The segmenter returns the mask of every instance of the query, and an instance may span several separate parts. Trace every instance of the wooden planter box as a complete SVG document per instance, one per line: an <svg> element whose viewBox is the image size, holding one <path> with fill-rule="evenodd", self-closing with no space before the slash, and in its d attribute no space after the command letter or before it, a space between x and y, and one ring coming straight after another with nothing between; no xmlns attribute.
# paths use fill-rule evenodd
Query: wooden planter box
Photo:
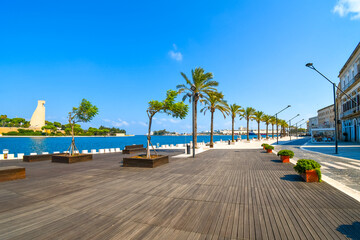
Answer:
<svg viewBox="0 0 360 240"><path fill-rule="evenodd" d="M301 175L306 182L318 182L319 180L318 176L316 172L316 170L306 170L306 172L302 174Z"/></svg>
<svg viewBox="0 0 360 240"><path fill-rule="evenodd" d="M43 161L52 160L52 156L56 155L60 155L58 154L42 154L40 155L27 155L23 156L23 162L32 162Z"/></svg>
<svg viewBox="0 0 360 240"><path fill-rule="evenodd" d="M267 153L272 153L272 149L267 149L267 151L266 149Z"/></svg>
<svg viewBox="0 0 360 240"><path fill-rule="evenodd" d="M165 164L169 163L169 157L164 155L156 155L158 156L150 159L144 158L139 158L139 156L129 157L131 158L123 158L123 166L126 167L137 167L148 168L152 168Z"/></svg>
<svg viewBox="0 0 360 240"><path fill-rule="evenodd" d="M280 156L283 163L289 163L290 161L290 156Z"/></svg>
<svg viewBox="0 0 360 240"><path fill-rule="evenodd" d="M73 163L80 162L91 161L93 157L93 155L91 154L79 154L71 156L72 155L64 154L60 154L58 155L53 155L52 158L52 162L63 163Z"/></svg>
<svg viewBox="0 0 360 240"><path fill-rule="evenodd" d="M12 180L23 179L26 177L25 173L25 169L24 167L12 166L8 166L6 167L0 167L0 182L8 181Z"/></svg>

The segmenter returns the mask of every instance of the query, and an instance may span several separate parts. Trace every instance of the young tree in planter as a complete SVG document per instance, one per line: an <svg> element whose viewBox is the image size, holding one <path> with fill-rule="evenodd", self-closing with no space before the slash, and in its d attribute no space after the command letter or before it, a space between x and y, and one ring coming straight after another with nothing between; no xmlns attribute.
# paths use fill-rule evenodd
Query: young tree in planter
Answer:
<svg viewBox="0 0 360 240"><path fill-rule="evenodd" d="M178 94L176 91L172 90L168 90L167 92L166 99L160 102L160 101L155 100L151 100L148 104L147 114L149 119L149 124L147 140L147 151L146 158L150 158L151 131L152 119L156 113L165 113L172 116L173 117L183 119L185 118L188 112L188 106L181 101L182 102L176 102L175 104L175 98L176 98Z"/></svg>
<svg viewBox="0 0 360 240"><path fill-rule="evenodd" d="M98 108L94 105L91 104L88 100L84 99L83 98L80 104L77 108L73 106L72 112L69 112L68 118L69 124L71 128L72 141L70 146L69 148L69 152L70 156L75 154L75 150L77 150L75 143L74 135L74 128L76 124L77 123L84 122L82 123L90 122L98 113Z"/></svg>
<svg viewBox="0 0 360 240"><path fill-rule="evenodd" d="M253 119L257 122L258 126L258 140L261 140L260 125L261 122L264 115L265 114L261 111L256 111L254 114Z"/></svg>
<svg viewBox="0 0 360 240"><path fill-rule="evenodd" d="M225 119L227 114L228 116L228 111L226 107L226 103L223 99L223 94L218 92L213 92L206 96L205 96L204 100L201 101L204 102L206 106L199 111L204 113L205 116L206 111L209 110L211 114L211 119L210 138L210 148L214 147L213 146L213 119L215 110L219 110L223 115Z"/></svg>
<svg viewBox="0 0 360 240"><path fill-rule="evenodd" d="M198 101L202 99L210 93L217 91L216 87L218 86L218 82L212 80L214 75L210 72L205 73L204 69L199 67L191 71L192 75L192 81L188 79L188 78L185 74L181 72L182 77L186 80L186 84L177 85L178 91L181 95L184 91L183 102L188 96L191 103L191 97L189 95L195 92L194 106L195 110L194 115L194 119L195 125L194 134L195 136L193 144L197 147L197 107ZM195 88L192 92L191 87Z"/></svg>
<svg viewBox="0 0 360 240"><path fill-rule="evenodd" d="M265 114L264 116L263 114L262 120L266 125L266 139L268 139L268 127L270 123L271 119L271 116Z"/></svg>
<svg viewBox="0 0 360 240"><path fill-rule="evenodd" d="M232 142L234 142L234 125L235 119L237 115L242 113L242 109L241 106L240 106L236 104L229 104L231 105L226 105L227 110L231 116L232 120Z"/></svg>
<svg viewBox="0 0 360 240"><path fill-rule="evenodd" d="M274 126L276 123L276 119L273 115L270 120L270 124L272 125L272 139L274 139Z"/></svg>
<svg viewBox="0 0 360 240"><path fill-rule="evenodd" d="M240 116L240 120L242 119L246 119L247 123L247 139L249 142L249 123L250 119L252 121L254 117L254 115L256 111L255 109L251 107L247 107L247 108L242 110Z"/></svg>

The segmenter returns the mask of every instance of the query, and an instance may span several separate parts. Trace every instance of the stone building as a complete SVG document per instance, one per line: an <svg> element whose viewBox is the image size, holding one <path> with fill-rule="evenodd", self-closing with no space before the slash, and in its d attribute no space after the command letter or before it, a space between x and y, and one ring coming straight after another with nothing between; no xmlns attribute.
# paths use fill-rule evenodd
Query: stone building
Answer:
<svg viewBox="0 0 360 240"><path fill-rule="evenodd" d="M342 140L352 141L355 142L359 142L360 137L359 134L359 130L360 114L359 110L360 94L360 41L350 56L342 68L339 73L340 84L341 90L347 94L341 93L341 91L338 95L338 101L340 105L340 112L339 116L341 121L342 126Z"/></svg>
<svg viewBox="0 0 360 240"><path fill-rule="evenodd" d="M335 126L335 119L334 106L332 103L332 105L325 107L317 111L318 113L317 120L318 118L318 128L334 128Z"/></svg>

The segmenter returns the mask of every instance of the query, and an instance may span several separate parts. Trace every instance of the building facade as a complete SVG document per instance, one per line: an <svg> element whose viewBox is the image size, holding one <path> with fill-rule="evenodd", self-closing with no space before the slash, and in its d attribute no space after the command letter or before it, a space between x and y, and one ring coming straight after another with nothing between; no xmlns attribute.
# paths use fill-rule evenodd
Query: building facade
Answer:
<svg viewBox="0 0 360 240"><path fill-rule="evenodd" d="M339 118L341 121L342 134L341 139L347 141L360 142L359 128L360 118L359 106L360 100L360 43L359 43L345 64L342 68L339 73L340 84L339 85L342 91L346 93L338 92L338 103L340 104L339 109L340 109Z"/></svg>
<svg viewBox="0 0 360 240"><path fill-rule="evenodd" d="M318 113L317 119L318 123L318 128L334 128L335 126L335 115L334 106L333 104L329 106L328 106L317 111Z"/></svg>
<svg viewBox="0 0 360 240"><path fill-rule="evenodd" d="M309 118L308 128L308 132L310 133L312 129L317 128L318 128L318 118L316 115L315 117Z"/></svg>

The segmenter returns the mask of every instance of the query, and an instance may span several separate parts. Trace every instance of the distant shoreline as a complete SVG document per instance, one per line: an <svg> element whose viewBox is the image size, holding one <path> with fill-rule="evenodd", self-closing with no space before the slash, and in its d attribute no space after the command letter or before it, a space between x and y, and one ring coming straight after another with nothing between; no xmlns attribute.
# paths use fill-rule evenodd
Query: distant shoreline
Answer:
<svg viewBox="0 0 360 240"><path fill-rule="evenodd" d="M73 136L0 136L0 138L70 138ZM97 137L101 138L108 137L132 137L136 135L125 135L123 136L75 136L75 138L82 137Z"/></svg>

